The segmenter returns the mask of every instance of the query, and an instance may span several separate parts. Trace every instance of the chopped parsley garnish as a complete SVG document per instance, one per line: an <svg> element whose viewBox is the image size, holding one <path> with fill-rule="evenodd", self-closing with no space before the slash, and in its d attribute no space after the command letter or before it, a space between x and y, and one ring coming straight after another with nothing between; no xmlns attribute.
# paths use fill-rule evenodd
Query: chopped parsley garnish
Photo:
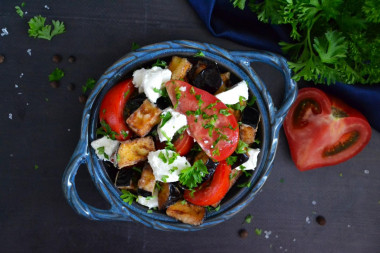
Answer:
<svg viewBox="0 0 380 253"><path fill-rule="evenodd" d="M171 112L166 112L165 114L161 114L160 117L162 120L160 127L161 129L172 117L172 116Z"/></svg>
<svg viewBox="0 0 380 253"><path fill-rule="evenodd" d="M132 169L140 173L142 173L142 169L138 167L134 166L133 165Z"/></svg>
<svg viewBox="0 0 380 253"><path fill-rule="evenodd" d="M246 101L244 97L242 96L239 97L239 102L235 104L231 105L225 105L228 107L232 109L241 111L241 112L245 109L246 105L245 101Z"/></svg>
<svg viewBox="0 0 380 253"><path fill-rule="evenodd" d="M194 95L195 93L194 87L191 87L190 92L190 94Z"/></svg>
<svg viewBox="0 0 380 253"><path fill-rule="evenodd" d="M217 156L221 155L220 154L220 152L218 148L217 148L212 151L212 155Z"/></svg>
<svg viewBox="0 0 380 253"><path fill-rule="evenodd" d="M239 166L239 167L242 172L243 172L246 177L249 177L253 175L245 170L246 167L242 165Z"/></svg>
<svg viewBox="0 0 380 253"><path fill-rule="evenodd" d="M251 106L256 102L257 98L254 96L250 96L252 97L248 100L250 101L247 101L247 105Z"/></svg>
<svg viewBox="0 0 380 253"><path fill-rule="evenodd" d="M61 80L64 76L64 74L63 70L62 70L58 68L56 68L49 76L49 80L50 82L55 81L57 81Z"/></svg>
<svg viewBox="0 0 380 253"><path fill-rule="evenodd" d="M96 80L92 78L89 78L86 80L86 84L82 86L82 92L85 93L86 93L87 90L92 90L94 87L96 83Z"/></svg>
<svg viewBox="0 0 380 253"><path fill-rule="evenodd" d="M181 98L181 92L178 86L175 87L176 101L177 99L175 106L174 104L174 109L175 109L177 108L179 103L179 99Z"/></svg>
<svg viewBox="0 0 380 253"><path fill-rule="evenodd" d="M134 194L126 190L123 189L121 190L123 194L121 195L120 196L120 197L122 200L130 205L134 202L133 201L137 199L137 196Z"/></svg>
<svg viewBox="0 0 380 253"><path fill-rule="evenodd" d="M174 152L172 156L170 158L168 152L166 149L166 151L168 159L168 163L169 165L173 163L177 158L179 155L178 153Z"/></svg>
<svg viewBox="0 0 380 253"><path fill-rule="evenodd" d="M159 158L165 163L167 163L167 159L164 154L163 152L160 152L158 156L158 158Z"/></svg>
<svg viewBox="0 0 380 253"><path fill-rule="evenodd" d="M103 146L98 148L97 149L97 150L99 154L99 155L103 155L106 159L110 159L109 158L108 154L105 153L105 147Z"/></svg>
<svg viewBox="0 0 380 253"><path fill-rule="evenodd" d="M156 180L155 185L155 189L156 187L159 192L162 188L158 180L157 182Z"/></svg>
<svg viewBox="0 0 380 253"><path fill-rule="evenodd" d="M204 57L205 55L202 51L198 51L196 54L195 53L193 57Z"/></svg>
<svg viewBox="0 0 380 253"><path fill-rule="evenodd" d="M174 171L178 170L178 167L175 166L173 167L168 171L171 173L176 172Z"/></svg>
<svg viewBox="0 0 380 253"><path fill-rule="evenodd" d="M161 179L162 181L166 183L168 178L170 177L167 175L163 175Z"/></svg>
<svg viewBox="0 0 380 253"><path fill-rule="evenodd" d="M205 102L201 99L201 95L200 94L196 94L198 95L195 95L195 97L198 102L198 106L200 106Z"/></svg>
<svg viewBox="0 0 380 253"><path fill-rule="evenodd" d="M123 137L126 138L128 137L129 133L124 130L121 130L120 132Z"/></svg>
<svg viewBox="0 0 380 253"><path fill-rule="evenodd" d="M254 141L256 144L260 144L260 140L259 139L255 139Z"/></svg>
<svg viewBox="0 0 380 253"><path fill-rule="evenodd" d="M236 162L238 157L236 156L229 156L226 160L226 161L228 165L232 165Z"/></svg>
<svg viewBox="0 0 380 253"><path fill-rule="evenodd" d="M284 178L281 178L280 181L280 183L284 183Z"/></svg>
<svg viewBox="0 0 380 253"><path fill-rule="evenodd" d="M134 42L132 42L131 49L131 51L134 51L140 48L140 45Z"/></svg>
<svg viewBox="0 0 380 253"><path fill-rule="evenodd" d="M168 97L168 94L166 88L159 89L155 88L153 88L153 91L159 94L163 97Z"/></svg>
<svg viewBox="0 0 380 253"><path fill-rule="evenodd" d="M245 218L244 222L248 224L250 224L252 220L253 216L250 214L248 214Z"/></svg>
<svg viewBox="0 0 380 253"><path fill-rule="evenodd" d="M153 210L149 209L148 208L147 213L151 214L149 213L153 213Z"/></svg>
<svg viewBox="0 0 380 253"><path fill-rule="evenodd" d="M24 17L24 13L22 9L20 8L26 6L25 5L25 2L22 2L21 5L21 7L19 6L15 6L16 13L22 18Z"/></svg>
<svg viewBox="0 0 380 253"><path fill-rule="evenodd" d="M152 66L153 67L155 66L163 68L167 67L167 63L165 61L158 59L156 61Z"/></svg>
<svg viewBox="0 0 380 253"><path fill-rule="evenodd" d="M119 135L116 132L112 131L111 127L103 120L101 122L100 120L101 127L98 128L96 132L97 135L101 135L106 136L113 140L117 139L116 138L116 135Z"/></svg>
<svg viewBox="0 0 380 253"><path fill-rule="evenodd" d="M126 98L130 92L130 90L127 90L123 95L124 98Z"/></svg>
<svg viewBox="0 0 380 253"><path fill-rule="evenodd" d="M50 40L55 36L61 34L65 32L65 26L63 22L52 20L53 27L53 31L51 25L45 25L46 18L40 15L32 18L28 21L29 27L28 33L30 37L43 39Z"/></svg>
<svg viewBox="0 0 380 253"><path fill-rule="evenodd" d="M120 160L120 156L121 155L117 154L116 157L117 162L121 161Z"/></svg>
<svg viewBox="0 0 380 253"><path fill-rule="evenodd" d="M235 171L233 175L232 172L229 176L230 181L231 180L237 176L238 175L238 171Z"/></svg>
<svg viewBox="0 0 380 253"><path fill-rule="evenodd" d="M36 170L40 167L36 164L34 166L35 171Z"/></svg>
<svg viewBox="0 0 380 253"><path fill-rule="evenodd" d="M248 189L251 185L251 182L247 182L245 183L244 183L237 185L237 187L242 188L247 187Z"/></svg>
<svg viewBox="0 0 380 253"><path fill-rule="evenodd" d="M255 231L256 235L260 236L262 233L262 229L260 229L256 228Z"/></svg>
<svg viewBox="0 0 380 253"><path fill-rule="evenodd" d="M186 200L182 200L181 203L183 205L187 204L187 201Z"/></svg>
<svg viewBox="0 0 380 253"><path fill-rule="evenodd" d="M179 134L183 134L183 133L188 127L188 125L186 125L182 127L176 132Z"/></svg>
<svg viewBox="0 0 380 253"><path fill-rule="evenodd" d="M214 102L216 103L211 103L204 108L206 109L210 109L216 105L218 103Z"/></svg>
<svg viewBox="0 0 380 253"><path fill-rule="evenodd" d="M237 147L235 151L238 154L245 154L247 152L248 144L247 144L244 142L240 140L239 141Z"/></svg>
<svg viewBox="0 0 380 253"><path fill-rule="evenodd" d="M188 167L182 170L179 175L179 180L181 184L185 186L189 189L191 189L195 187L200 183L201 183L203 178L208 172L206 165L204 164L202 160L198 160L190 167Z"/></svg>
<svg viewBox="0 0 380 253"><path fill-rule="evenodd" d="M207 206L207 210L208 212L215 211L219 211L220 209L220 205L219 205L215 208L211 206Z"/></svg>
<svg viewBox="0 0 380 253"><path fill-rule="evenodd" d="M219 113L224 115L227 116L231 115L230 111L227 109L220 109Z"/></svg>

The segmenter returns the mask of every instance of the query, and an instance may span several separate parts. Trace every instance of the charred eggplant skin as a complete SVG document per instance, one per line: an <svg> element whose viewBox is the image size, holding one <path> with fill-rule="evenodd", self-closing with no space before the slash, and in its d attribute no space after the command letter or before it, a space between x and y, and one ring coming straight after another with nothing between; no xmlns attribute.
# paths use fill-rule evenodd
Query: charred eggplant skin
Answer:
<svg viewBox="0 0 380 253"><path fill-rule="evenodd" d="M255 108L251 106L247 106L244 110L242 114L241 122L243 123L251 126L255 129L257 129L260 119L260 112Z"/></svg>
<svg viewBox="0 0 380 253"><path fill-rule="evenodd" d="M236 168L244 163L249 160L249 156L246 154L237 154L235 153L232 155L237 157L237 159L235 163L231 165L231 169L235 169Z"/></svg>
<svg viewBox="0 0 380 253"><path fill-rule="evenodd" d="M211 62L207 61L199 61L194 69L190 75L189 75L191 80L190 80L195 87L202 89L212 94L215 94L222 85L223 81L221 77L221 74L216 63Z"/></svg>
<svg viewBox="0 0 380 253"><path fill-rule="evenodd" d="M160 190L158 194L158 206L159 210L163 210L165 209L179 200L183 198L183 191L174 183L166 183L160 182Z"/></svg>
<svg viewBox="0 0 380 253"><path fill-rule="evenodd" d="M123 169L119 170L116 176L115 182L115 186L119 188L120 189L135 189L137 185L137 181L140 175L140 173L130 168L125 168L127 169Z"/></svg>

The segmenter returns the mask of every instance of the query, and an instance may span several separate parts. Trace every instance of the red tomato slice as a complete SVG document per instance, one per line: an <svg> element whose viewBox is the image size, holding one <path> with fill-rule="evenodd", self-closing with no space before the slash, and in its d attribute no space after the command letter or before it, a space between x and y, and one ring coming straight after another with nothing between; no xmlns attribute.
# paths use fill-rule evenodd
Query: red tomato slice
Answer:
<svg viewBox="0 0 380 253"><path fill-rule="evenodd" d="M191 193L191 190L184 190L184 199L189 202L196 205L203 206L213 205L223 199L229 189L230 183L229 177L231 170L231 166L226 163L226 161L221 161L218 165L211 180L206 181L199 187L195 188L195 192Z"/></svg>
<svg viewBox="0 0 380 253"><path fill-rule="evenodd" d="M186 132L188 131L184 131L178 138L179 139L175 140L173 144L177 152L180 156L184 156L185 155L190 151L194 144L194 139Z"/></svg>
<svg viewBox="0 0 380 253"><path fill-rule="evenodd" d="M123 115L123 111L126 103L131 95L134 91L134 87L132 83L132 79L128 79L119 83L110 89L105 96L101 104L99 114L99 118L101 122L103 121L110 126L111 130L115 132L115 138L120 141L124 141L130 138L133 132L127 126Z"/></svg>
<svg viewBox="0 0 380 253"><path fill-rule="evenodd" d="M234 152L237 146L239 138L239 129L238 124L234 116L229 111L228 107L214 96L207 92L182 81L168 81L165 85L175 110L186 115L190 134L198 143L208 156L217 161L225 160L228 157Z"/></svg>
<svg viewBox="0 0 380 253"><path fill-rule="evenodd" d="M368 143L371 136L371 128L368 122L361 113L345 104L336 98L327 95L320 90L313 88L305 88L300 90L297 98L286 117L284 123L284 127L291 153L292 158L299 170L303 171L325 166L334 165L347 160L359 153Z"/></svg>

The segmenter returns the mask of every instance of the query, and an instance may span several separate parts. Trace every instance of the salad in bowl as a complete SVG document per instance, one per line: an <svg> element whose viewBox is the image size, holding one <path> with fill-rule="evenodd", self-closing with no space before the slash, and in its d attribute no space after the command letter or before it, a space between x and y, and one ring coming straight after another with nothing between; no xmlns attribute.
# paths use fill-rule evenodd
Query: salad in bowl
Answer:
<svg viewBox="0 0 380 253"><path fill-rule="evenodd" d="M80 140L63 175L62 188L68 202L78 214L92 220L134 221L156 229L175 231L195 231L219 224L234 216L251 202L261 189L270 173L277 148L279 130L286 115L297 94L296 84L293 80L285 59L272 53L259 51L229 51L211 44L180 40L163 42L146 46L127 54L108 68L98 81L86 103L83 114ZM279 108L275 107L265 84L252 67L254 61L270 65L282 73L285 86L283 100ZM86 164L89 173L98 191L110 205L109 209L100 209L86 203L79 196L76 188L75 177L82 164Z"/></svg>

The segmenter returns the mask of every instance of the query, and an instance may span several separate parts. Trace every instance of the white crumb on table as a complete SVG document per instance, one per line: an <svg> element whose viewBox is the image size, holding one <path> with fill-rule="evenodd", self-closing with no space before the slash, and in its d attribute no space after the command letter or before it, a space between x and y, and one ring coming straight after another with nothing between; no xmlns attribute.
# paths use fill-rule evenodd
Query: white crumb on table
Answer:
<svg viewBox="0 0 380 253"><path fill-rule="evenodd" d="M24 75L24 73L21 73L19 77L20 78L22 78Z"/></svg>
<svg viewBox="0 0 380 253"><path fill-rule="evenodd" d="M2 37L5 36L9 35L9 33L6 27L5 27L1 29L2 33L0 34Z"/></svg>
<svg viewBox="0 0 380 253"><path fill-rule="evenodd" d="M31 52L32 50L31 49L27 49L27 52L30 57L32 53Z"/></svg>
<svg viewBox="0 0 380 253"><path fill-rule="evenodd" d="M369 174L369 170L364 170L365 175L366 174Z"/></svg>
<svg viewBox="0 0 380 253"><path fill-rule="evenodd" d="M306 223L309 224L311 223L309 216L307 216L306 219Z"/></svg>
<svg viewBox="0 0 380 253"><path fill-rule="evenodd" d="M265 237L267 239L269 239L269 235L270 236L272 232L270 231L264 231Z"/></svg>
<svg viewBox="0 0 380 253"><path fill-rule="evenodd" d="M18 88L19 87L18 84L15 84L15 88Z"/></svg>
<svg viewBox="0 0 380 253"><path fill-rule="evenodd" d="M45 5L44 8L48 10L51 8L47 5Z"/></svg>
<svg viewBox="0 0 380 253"><path fill-rule="evenodd" d="M317 203L314 199L312 202L312 205L316 205Z"/></svg>
<svg viewBox="0 0 380 253"><path fill-rule="evenodd" d="M13 117L12 113L9 113L9 116L8 116L11 121L13 118Z"/></svg>

